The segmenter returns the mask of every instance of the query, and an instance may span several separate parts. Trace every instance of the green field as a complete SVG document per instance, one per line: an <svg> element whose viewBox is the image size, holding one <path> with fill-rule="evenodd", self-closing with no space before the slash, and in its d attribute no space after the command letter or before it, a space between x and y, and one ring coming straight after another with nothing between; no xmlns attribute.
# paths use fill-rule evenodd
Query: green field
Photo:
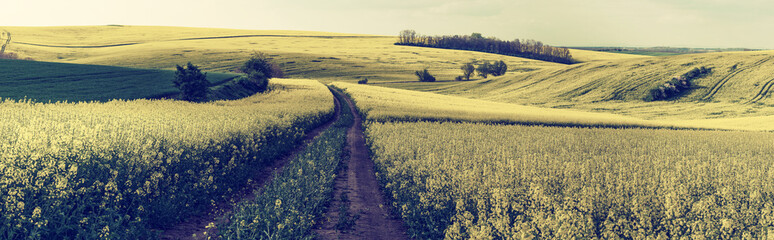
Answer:
<svg viewBox="0 0 774 240"><path fill-rule="evenodd" d="M167 96L179 93L171 81L175 78L174 71L165 70L140 69L120 67L43 62L0 59L0 97L7 99L29 99L41 102L47 102L68 101L72 102L85 101L106 101L114 99L122 99L126 100ZM220 73L207 73L208 79L212 84L218 84L238 76L234 74Z"/></svg>

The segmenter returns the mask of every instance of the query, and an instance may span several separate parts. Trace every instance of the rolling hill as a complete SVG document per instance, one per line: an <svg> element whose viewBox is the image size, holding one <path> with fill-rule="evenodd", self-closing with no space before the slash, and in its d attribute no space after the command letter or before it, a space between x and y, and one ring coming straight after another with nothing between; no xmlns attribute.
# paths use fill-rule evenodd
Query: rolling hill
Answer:
<svg viewBox="0 0 774 240"><path fill-rule="evenodd" d="M591 111L610 112L649 119L672 120L696 120L726 118L764 117L774 114L774 101L771 97L774 83L774 51L759 51L755 52L737 52L697 54L661 57L652 57L603 61L595 61L558 68L546 69L524 73L509 74L499 77L428 89L440 93L502 102L526 104L557 108L571 108ZM649 91L697 67L712 68L712 73L705 77L693 80L693 88L680 97L666 101L644 101Z"/></svg>
<svg viewBox="0 0 774 240"><path fill-rule="evenodd" d="M84 27L2 27L13 34L13 41L8 50L19 53L21 57L30 57L34 60L157 69L172 69L175 64L183 64L190 61L208 71L229 72L241 65L253 51L261 51L269 54L291 77L320 79L325 82L338 81L354 82L362 78L368 78L370 82L398 82L415 80L414 71L427 68L440 80L451 80L460 74L459 65L474 60L503 60L509 65L512 72L526 72L540 69L560 67L564 65L521 58L477 52L393 45L397 38L393 36L382 36L304 31L276 31L134 26L88 26ZM617 54L603 54L607 59ZM601 54L588 52L596 56Z"/></svg>

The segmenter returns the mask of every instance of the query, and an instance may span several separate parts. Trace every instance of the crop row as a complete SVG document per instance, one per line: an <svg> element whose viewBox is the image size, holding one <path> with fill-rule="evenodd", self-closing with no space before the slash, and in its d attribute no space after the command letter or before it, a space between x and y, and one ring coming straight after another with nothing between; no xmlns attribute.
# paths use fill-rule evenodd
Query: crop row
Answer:
<svg viewBox="0 0 774 240"><path fill-rule="evenodd" d="M81 239L126 239L153 238L154 232L147 230L163 228L202 210L212 203L243 186L253 172L292 148L303 137L305 132L333 117L333 99L325 86L315 81L293 80L275 80L274 91L234 101L221 101L199 104L176 101L158 100L112 101L104 103L66 103L46 104L8 100L0 103L0 202L0 239L48 239L66 237Z"/></svg>

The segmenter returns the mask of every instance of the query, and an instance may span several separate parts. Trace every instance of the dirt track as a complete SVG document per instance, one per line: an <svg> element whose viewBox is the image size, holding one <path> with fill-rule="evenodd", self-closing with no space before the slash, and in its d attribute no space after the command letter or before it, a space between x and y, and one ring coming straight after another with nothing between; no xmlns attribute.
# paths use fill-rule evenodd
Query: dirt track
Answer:
<svg viewBox="0 0 774 240"><path fill-rule="evenodd" d="M347 139L350 156L344 163L346 167L341 170L336 180L334 191L334 200L326 213L321 227L315 231L324 239L408 239L405 228L401 220L392 215L380 189L375 174L374 163L370 158L365 143L361 118L355 109L354 104L350 99L345 97L355 118L354 123L347 132ZM350 200L349 214L359 216L351 230L343 231L336 230L335 224L338 220L339 207L342 203L341 194L346 194Z"/></svg>
<svg viewBox="0 0 774 240"><path fill-rule="evenodd" d="M206 226L210 223L221 223L225 221L223 218L231 213L235 204L244 201L250 201L256 197L256 190L262 189L265 185L271 181L275 173L282 170L283 167L299 153L303 151L310 142L317 136L328 128L339 118L341 109L338 99L334 97L335 105L335 117L331 120L307 133L302 142L294 149L283 157L275 161L268 166L258 171L254 174L254 181L239 192L231 196L231 200L218 203L204 214L192 217L183 222L168 229L164 229L160 237L166 240L195 239L207 239L207 235L203 233L207 231L210 237L217 233L217 229L207 229ZM195 233L196 237L193 237Z"/></svg>

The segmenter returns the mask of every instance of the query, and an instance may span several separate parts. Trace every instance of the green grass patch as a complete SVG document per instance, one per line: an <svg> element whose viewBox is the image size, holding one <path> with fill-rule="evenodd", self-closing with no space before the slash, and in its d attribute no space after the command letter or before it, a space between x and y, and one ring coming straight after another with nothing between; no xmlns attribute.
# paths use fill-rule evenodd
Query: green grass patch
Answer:
<svg viewBox="0 0 774 240"><path fill-rule="evenodd" d="M179 93L172 83L176 72L168 70L158 70L92 65L12 60L0 60L0 98L13 99L30 99L39 102L50 102L65 101L73 102L84 101L98 101L102 102L114 99L123 99L128 100L173 95ZM208 80L215 85L223 83L239 75L236 74L219 73L207 73Z"/></svg>

